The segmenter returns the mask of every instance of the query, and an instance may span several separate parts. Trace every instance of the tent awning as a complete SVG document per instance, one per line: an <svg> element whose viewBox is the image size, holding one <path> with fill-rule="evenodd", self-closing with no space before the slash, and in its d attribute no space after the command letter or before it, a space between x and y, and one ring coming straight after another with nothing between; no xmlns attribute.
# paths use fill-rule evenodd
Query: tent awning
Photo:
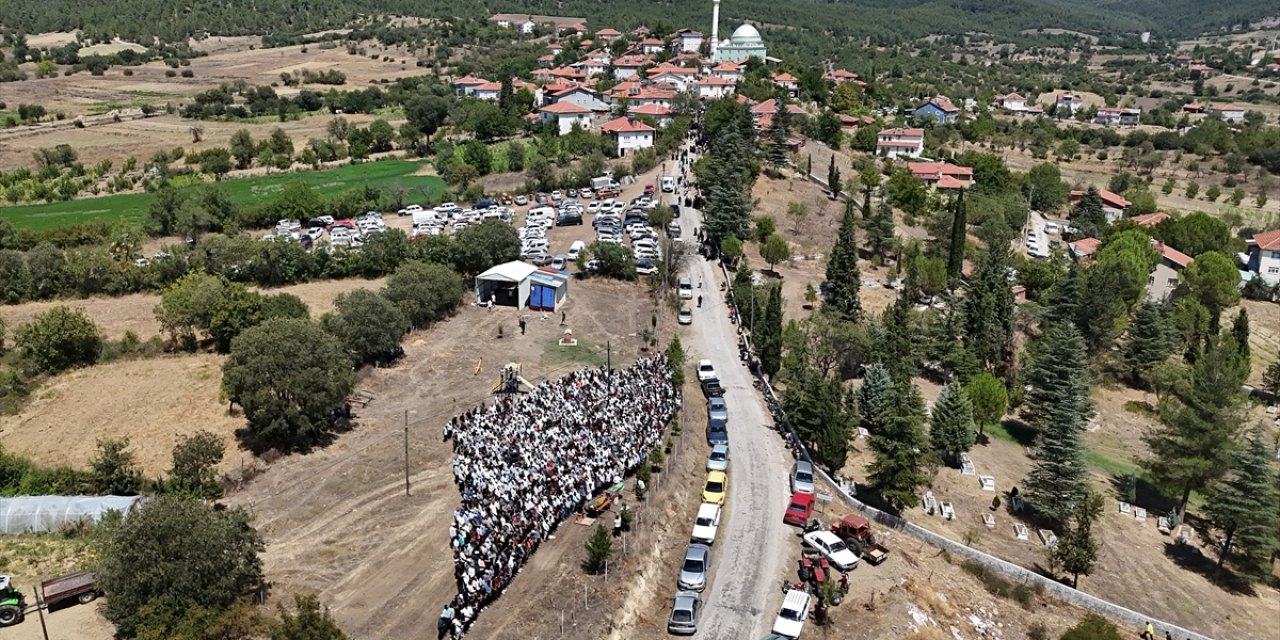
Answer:
<svg viewBox="0 0 1280 640"><path fill-rule="evenodd" d="M514 261L495 266L477 276L477 281L518 283L523 281L536 271L536 267L520 261Z"/></svg>

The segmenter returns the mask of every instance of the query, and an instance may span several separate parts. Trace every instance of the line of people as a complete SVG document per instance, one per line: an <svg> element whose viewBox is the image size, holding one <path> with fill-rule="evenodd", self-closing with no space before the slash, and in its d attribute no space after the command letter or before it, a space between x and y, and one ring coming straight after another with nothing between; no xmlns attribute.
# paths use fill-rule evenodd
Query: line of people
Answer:
<svg viewBox="0 0 1280 640"><path fill-rule="evenodd" d="M462 499L449 528L459 594L442 612L438 627L439 637L462 638L484 607L493 602L558 525L574 513L582 510L598 491L617 482L645 461L680 404L666 356L640 359L633 367L619 370L583 369L557 380L544 381L525 396L500 398L494 405L478 407L447 422L443 437L454 446L453 475Z"/></svg>

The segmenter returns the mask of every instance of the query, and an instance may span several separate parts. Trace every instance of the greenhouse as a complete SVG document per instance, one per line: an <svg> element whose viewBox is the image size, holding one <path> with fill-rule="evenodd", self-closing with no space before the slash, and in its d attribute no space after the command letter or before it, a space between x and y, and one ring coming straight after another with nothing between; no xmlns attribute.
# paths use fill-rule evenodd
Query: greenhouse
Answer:
<svg viewBox="0 0 1280 640"><path fill-rule="evenodd" d="M84 523L97 523L109 510L127 513L143 498L139 496L22 496L11 498L0 498L0 534L12 534L61 531L66 527Z"/></svg>

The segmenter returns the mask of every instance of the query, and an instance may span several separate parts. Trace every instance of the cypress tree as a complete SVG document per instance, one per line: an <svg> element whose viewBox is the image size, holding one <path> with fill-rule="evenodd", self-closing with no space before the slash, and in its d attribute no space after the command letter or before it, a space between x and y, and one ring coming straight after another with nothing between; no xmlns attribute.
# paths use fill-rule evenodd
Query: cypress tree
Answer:
<svg viewBox="0 0 1280 640"><path fill-rule="evenodd" d="M833 154L830 160L827 177L828 186L833 198L838 198L841 191L841 174L835 162L835 155Z"/></svg>
<svg viewBox="0 0 1280 640"><path fill-rule="evenodd" d="M881 176L873 162L864 166L859 175L859 182L861 183L863 190L862 216L864 221L869 219L872 215L871 199L873 190L879 186Z"/></svg>
<svg viewBox="0 0 1280 640"><path fill-rule="evenodd" d="M1008 369L1012 356L1012 345L1014 298L1009 279L1009 249L1006 241L998 241L990 244L990 248L981 256L975 276L963 301L966 345L986 369L1004 370Z"/></svg>
<svg viewBox="0 0 1280 640"><path fill-rule="evenodd" d="M1246 309L1241 308L1233 323L1232 330L1232 334L1239 352L1246 362L1250 359L1251 353L1249 343L1249 337L1250 331L1248 314Z"/></svg>
<svg viewBox="0 0 1280 640"><path fill-rule="evenodd" d="M900 381L895 383L886 396L875 419L879 424L878 432L872 434L869 444L874 454L874 459L869 468L868 482L887 504L898 511L919 501L918 489L930 479L925 471L929 441L924 429L925 412L923 399L914 384L909 381Z"/></svg>
<svg viewBox="0 0 1280 640"><path fill-rule="evenodd" d="M969 451L975 443L976 437L974 429L973 406L963 388L955 384L949 384L944 386L930 414L930 436L934 450L941 451L945 460L953 463L958 459L960 454Z"/></svg>
<svg viewBox="0 0 1280 640"><path fill-rule="evenodd" d="M877 362L866 368L862 384L857 392L858 413L865 428L872 432L879 427L877 420L885 398L893 386L893 380L888 370L881 363Z"/></svg>
<svg viewBox="0 0 1280 640"><path fill-rule="evenodd" d="M882 314L878 338L874 343L874 351L880 360L887 368L895 381L910 380L917 372L916 345L918 338L916 329L912 320L912 305L909 299L912 287L906 287L895 302Z"/></svg>
<svg viewBox="0 0 1280 640"><path fill-rule="evenodd" d="M1235 441L1241 427L1243 409L1239 392L1249 370L1248 363L1240 355L1233 339L1228 334L1211 342L1191 368L1190 381L1176 387L1160 408L1161 428L1147 440L1154 456L1145 463L1156 483L1172 491L1181 492L1180 509L1185 511L1191 492L1203 489L1213 480L1219 477L1230 461L1231 451L1230 443Z"/></svg>
<svg viewBox="0 0 1280 640"><path fill-rule="evenodd" d="M872 254L879 257L881 265L885 264L888 254L892 251L895 243L895 230L892 210L888 202L882 201L871 216L864 217L863 224L867 244Z"/></svg>
<svg viewBox="0 0 1280 640"><path fill-rule="evenodd" d="M1086 486L1086 469L1083 458L1084 450L1082 440L1085 427L1094 414L1094 408L1090 395L1090 384L1086 363L1086 347L1078 331L1072 325L1051 325L1042 337L1025 377L1030 389L1026 395L1026 408L1023 415L1028 424L1038 431L1036 463L1026 481L1028 502L1050 519L1061 522L1069 515L1072 505L1083 497Z"/></svg>
<svg viewBox="0 0 1280 640"><path fill-rule="evenodd" d="M782 335L782 315L781 284L770 288L763 322L759 329L758 346L759 344L761 366L764 372L772 379L781 368Z"/></svg>
<svg viewBox="0 0 1280 640"><path fill-rule="evenodd" d="M1211 485L1206 498L1205 508L1210 521L1224 533L1218 561L1219 570L1234 550L1234 562L1240 573L1254 580L1265 580L1271 575L1271 556L1277 547L1277 503L1280 499L1279 479L1271 467L1273 440L1259 424L1252 431L1249 438L1232 456L1225 476Z"/></svg>
<svg viewBox="0 0 1280 640"><path fill-rule="evenodd" d="M825 274L830 298L830 307L842 318L849 321L857 322L861 317L860 292L860 271L857 264L858 254L855 216L852 202L847 202L840 228L827 265Z"/></svg>
<svg viewBox="0 0 1280 640"><path fill-rule="evenodd" d="M947 273L951 288L957 285L962 271L966 242L967 216L964 198L964 192L960 191L957 195L953 205L953 216L950 243L948 250Z"/></svg>
<svg viewBox="0 0 1280 640"><path fill-rule="evenodd" d="M1166 312L1163 306L1154 302L1146 301L1139 307L1129 331L1122 353L1122 359L1132 381L1137 384L1144 382L1155 365L1167 359L1172 351L1171 333Z"/></svg>
<svg viewBox="0 0 1280 640"><path fill-rule="evenodd" d="M1092 525L1101 514L1103 502L1102 496L1087 490L1085 494L1072 508L1072 525L1049 551L1051 565L1061 568L1073 576L1072 588L1077 588L1079 575L1087 575L1091 573L1097 559L1098 545L1092 533Z"/></svg>

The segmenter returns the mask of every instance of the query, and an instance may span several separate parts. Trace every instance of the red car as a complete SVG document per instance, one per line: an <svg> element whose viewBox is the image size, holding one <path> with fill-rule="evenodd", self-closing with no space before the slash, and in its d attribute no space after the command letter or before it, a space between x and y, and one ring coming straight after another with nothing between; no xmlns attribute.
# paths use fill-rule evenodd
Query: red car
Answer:
<svg viewBox="0 0 1280 640"><path fill-rule="evenodd" d="M811 494L801 493L795 493L792 496L784 517L784 523L796 526L804 527L808 522L813 512L815 496Z"/></svg>

